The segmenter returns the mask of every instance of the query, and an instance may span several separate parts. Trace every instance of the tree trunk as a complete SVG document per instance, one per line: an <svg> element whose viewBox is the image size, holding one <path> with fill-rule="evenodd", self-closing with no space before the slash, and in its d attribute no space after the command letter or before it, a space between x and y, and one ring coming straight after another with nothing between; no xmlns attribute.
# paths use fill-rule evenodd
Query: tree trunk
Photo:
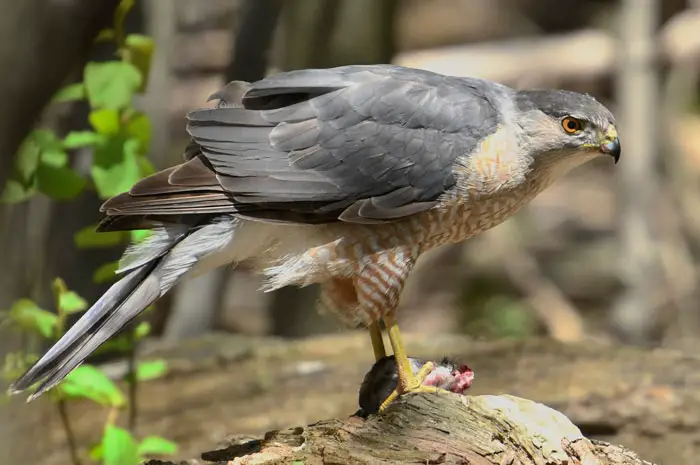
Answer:
<svg viewBox="0 0 700 465"><path fill-rule="evenodd" d="M619 223L621 254L619 261L621 265L621 277L626 289L612 312L613 327L625 341L641 344L647 344L653 341L654 333L658 331L660 316L658 301L664 290L659 284L664 282L656 247L659 231L654 226L656 215L655 211L660 192L657 171L657 160L659 149L659 122L657 118L660 106L657 34L661 6L659 0L626 0L621 3L620 19L619 64L617 83L619 129L624 152L633 156L621 161L619 169L620 181L619 187L620 209Z"/></svg>
<svg viewBox="0 0 700 465"><path fill-rule="evenodd" d="M6 70L0 76L0 190L11 172L18 147L38 119L44 107L73 71L77 71L86 60L99 30L110 24L118 0L68 0L47 2L39 0L0 0L0 61ZM15 299L33 287L34 276L27 273L30 262L42 259L42 248L35 240L41 232L25 227L36 213L48 214L48 206L44 199L37 199L30 210L29 204L3 209L0 225L0 254L4 270L13 270L0 276L0 308L5 308ZM46 413L41 406L28 407L16 402L2 408L0 418L0 463L37 463L36 448L31 446L37 439L27 442L28 424L35 424ZM18 346L19 341L12 337L5 337L0 343L0 357Z"/></svg>
<svg viewBox="0 0 700 465"><path fill-rule="evenodd" d="M48 2L39 0L0 0L0 61L6 69L0 77L0 164L0 188L4 185L5 180L12 167L15 152L49 100L71 72L84 63L92 47L93 41L100 29L109 24L118 0L108 0L96 2L85 0L69 0Z"/></svg>

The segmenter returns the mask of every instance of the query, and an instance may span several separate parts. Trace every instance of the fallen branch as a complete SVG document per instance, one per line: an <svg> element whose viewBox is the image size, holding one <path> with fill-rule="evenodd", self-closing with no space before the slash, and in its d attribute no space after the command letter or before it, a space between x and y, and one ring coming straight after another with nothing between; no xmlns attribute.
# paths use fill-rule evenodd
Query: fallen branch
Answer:
<svg viewBox="0 0 700 465"><path fill-rule="evenodd" d="M540 403L509 395L462 396L453 394L423 395L408 395L393 404L383 416L370 416L367 420L356 417L323 421L309 426L270 432L260 439L236 441L222 449L202 454L203 461L223 465L302 463L306 465L324 464L381 465L413 463L428 464L512 465L649 465L632 452L621 447L601 442L592 442L563 414Z"/></svg>
<svg viewBox="0 0 700 465"><path fill-rule="evenodd" d="M139 385L139 429L177 442L180 446L177 461L198 456L231 433L244 434L253 439L268 431L309 424L331 418L345 419L358 409L358 391L363 378L372 365L372 353L366 332L361 331L296 341L220 334L174 343L150 341L141 348L141 359L166 358L170 369L167 377ZM697 430L700 423L700 377L692 375L700 370L697 348L690 353L608 346L588 340L583 344L563 344L544 339L530 340L474 341L453 334L403 334L412 356L433 360L446 356L469 365L477 375L469 395L508 393L545 404L565 414L587 437L624 445L651 462L689 464L700 454ZM17 447L36 451L36 460L24 462L46 465L64 465L70 459L58 418L41 414L40 403L25 404L20 398L27 426ZM76 441L86 450L98 439L103 417L92 403L75 402L71 407ZM31 431L42 431L41 441L31 440Z"/></svg>
<svg viewBox="0 0 700 465"><path fill-rule="evenodd" d="M614 35L603 30L586 29L564 34L555 34L463 45L457 45L399 53L393 62L400 65L425 69L451 75L479 77L498 81L521 87L539 86L558 81L583 81L608 76L617 69L618 41ZM700 36L696 33L700 25L700 10L686 10L668 21L659 33L659 60L676 65L696 61L700 54ZM577 49L577 53L569 52Z"/></svg>

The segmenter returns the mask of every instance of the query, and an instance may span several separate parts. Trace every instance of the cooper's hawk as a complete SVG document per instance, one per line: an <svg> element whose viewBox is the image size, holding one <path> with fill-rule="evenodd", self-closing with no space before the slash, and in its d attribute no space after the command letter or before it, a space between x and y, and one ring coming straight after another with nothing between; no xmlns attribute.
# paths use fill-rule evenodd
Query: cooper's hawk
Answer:
<svg viewBox="0 0 700 465"><path fill-rule="evenodd" d="M212 97L220 100L216 108L190 111L187 128L193 140L185 152L185 162L141 180L128 192L108 200L103 207L107 215L99 230L155 229L149 240L128 249L121 263L121 277L48 352L41 357L12 387L19 392L42 380L32 399L57 384L106 340L166 292L189 270L196 274L227 263L246 263L264 273L266 291L292 285L321 284L320 310L334 313L351 325L363 324L369 328L377 361L386 355L378 322L383 319L398 364L399 382L396 394L436 388L421 386L421 380L433 369L429 363L415 374L404 350L394 315L404 283L420 254L438 245L465 240L504 221L560 176L600 154L620 157L620 146L612 113L589 95L557 90L518 91L490 81L446 76L387 64L285 72L251 84L234 81Z"/></svg>

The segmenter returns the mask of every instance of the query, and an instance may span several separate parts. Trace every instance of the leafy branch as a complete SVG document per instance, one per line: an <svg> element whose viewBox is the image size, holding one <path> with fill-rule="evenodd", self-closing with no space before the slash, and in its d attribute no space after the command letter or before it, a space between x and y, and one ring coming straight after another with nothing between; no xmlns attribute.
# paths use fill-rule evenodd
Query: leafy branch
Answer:
<svg viewBox="0 0 700 465"><path fill-rule="evenodd" d="M36 128L26 138L17 154L14 168L0 196L0 203L13 204L24 202L39 194L47 196L57 201L70 201L88 190L105 199L128 190L134 183L155 171L147 157L151 135L151 125L148 117L133 105L134 96L146 90L154 45L151 38L138 34L127 34L124 28L125 19L136 0L122 0L116 11L112 28L103 30L96 40L114 42L116 59L104 62L88 62L84 68L81 81L60 89L52 99L52 104L59 105L86 99L90 107L88 118L90 129L59 135L47 128ZM130 367L124 379L129 385L129 397L98 367L83 363L45 396L56 405L63 424L74 465L82 465L81 453L72 429L69 412L70 403L79 399L95 402L106 409L107 418L101 439L89 452L90 460L108 465L137 465L148 457L174 454L178 448L176 444L156 436L147 436L138 441L133 433L136 417L137 383L159 378L168 372L165 360L135 361L135 347L138 342L150 333L150 325L142 322L133 330L103 344L96 353L113 352L128 354ZM88 303L58 278L52 282L55 311L45 310L28 298L19 299L7 310L0 313L0 328L18 331L29 339L30 344L21 351L8 354L4 362L2 376L10 381L16 379L38 359L38 348L31 344L40 341L55 342L65 333L69 318L86 310ZM89 225L74 234L75 245L80 248L112 247L143 240L149 235L148 231L97 233L94 225ZM93 277L94 282L105 282L114 279L117 263L108 263L95 270ZM75 168L75 157L81 152L91 157L90 169L82 172ZM128 408L130 431L116 425L120 413Z"/></svg>
<svg viewBox="0 0 700 465"><path fill-rule="evenodd" d="M71 131L62 137L46 128L37 128L28 135L18 152L14 168L0 197L0 203L11 204L24 202L40 193L58 201L71 200L87 190L93 191L103 200L129 190L134 183L155 171L147 156L150 147L151 125L147 116L133 105L133 95L145 92L154 45L151 38L138 34L126 34L123 28L125 16L134 5L134 0L122 0L116 14L113 28L102 31L97 40L114 40L116 60L87 63L83 71L83 80L60 89L52 99L54 105L86 99L90 107L88 120L91 130ZM148 231L97 233L93 224L75 233L74 242L80 248L111 247L131 241L141 241L148 235ZM89 152L91 159L89 173L80 173L73 166L72 159L81 150ZM113 279L116 263L108 263L96 270L93 277L95 282L101 283Z"/></svg>
<svg viewBox="0 0 700 465"><path fill-rule="evenodd" d="M155 436L149 436L138 442L128 430L121 429L115 424L120 412L128 408L134 409L134 400L129 400L115 383L102 371L93 365L83 364L75 369L55 388L47 393L48 398L55 403L65 429L74 465L82 464L68 414L70 401L86 399L103 406L107 411L107 419L102 439L90 452L90 457L107 465L137 465L147 457L155 455L168 455L176 452L177 447L174 443ZM63 334L67 317L85 311L88 303L73 291L69 290L61 279L57 277L52 284L56 313L41 308L30 299L20 299L8 310L2 313L2 322L6 328L28 333L55 343ZM15 379L37 360L39 354L24 351L7 354L3 368L3 377L9 380ZM164 360L157 359L136 363L134 372L127 373L125 379L134 379L143 382L159 378L167 374L167 364ZM134 332L106 343L101 349L107 351L120 351L148 335L150 329L148 323L141 323Z"/></svg>

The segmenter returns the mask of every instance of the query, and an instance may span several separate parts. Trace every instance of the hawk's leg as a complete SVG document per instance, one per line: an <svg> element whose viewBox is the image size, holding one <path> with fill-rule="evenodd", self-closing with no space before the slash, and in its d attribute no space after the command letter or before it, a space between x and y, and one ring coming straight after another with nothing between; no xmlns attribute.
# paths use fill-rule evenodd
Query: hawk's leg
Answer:
<svg viewBox="0 0 700 465"><path fill-rule="evenodd" d="M386 356L386 352L384 344L383 337L380 325L378 321L376 321L369 324L368 328L374 352L375 361L378 361Z"/></svg>
<svg viewBox="0 0 700 465"><path fill-rule="evenodd" d="M378 320L384 319L397 365L399 378L397 389L385 400L380 409L380 413L392 401L400 395L410 392L436 392L438 388L423 386L424 379L435 368L431 362L426 363L417 373L413 373L410 362L405 351L399 329L394 316L405 282L414 263L414 255L410 249L399 247L366 256L355 276L355 286L359 305L362 312L371 322L369 326L375 357L383 356L383 346Z"/></svg>
<svg viewBox="0 0 700 465"><path fill-rule="evenodd" d="M394 401L400 395L411 392L429 392L434 393L442 390L433 386L423 386L423 382L428 375L433 371L435 365L431 362L426 362L417 373L413 373L410 362L406 353L398 326L392 313L383 318L387 327L390 341L397 365L399 381L397 387L382 404L379 409L380 413L384 411L390 403Z"/></svg>

